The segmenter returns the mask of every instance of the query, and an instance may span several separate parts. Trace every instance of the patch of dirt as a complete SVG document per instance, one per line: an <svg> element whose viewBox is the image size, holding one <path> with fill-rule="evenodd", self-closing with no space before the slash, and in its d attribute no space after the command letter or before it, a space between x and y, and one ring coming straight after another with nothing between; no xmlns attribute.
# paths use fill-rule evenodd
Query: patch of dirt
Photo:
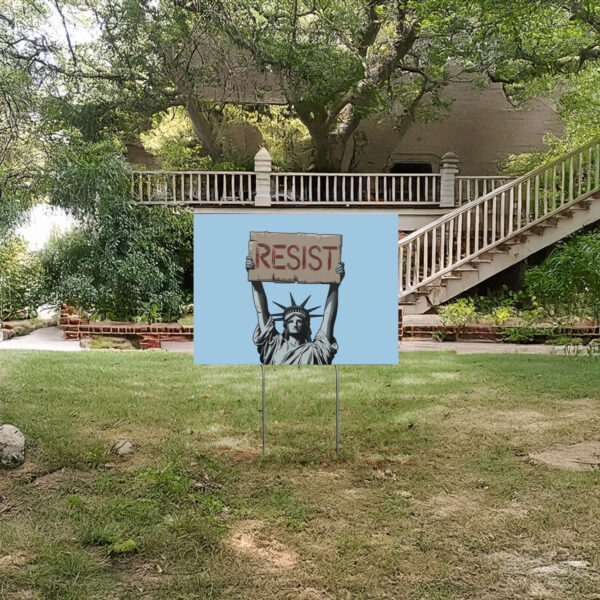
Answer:
<svg viewBox="0 0 600 600"><path fill-rule="evenodd" d="M93 475L91 472L65 467L42 475L32 474L30 483L37 488L45 490L55 490L67 485L72 485L78 483L84 483L90 479Z"/></svg>
<svg viewBox="0 0 600 600"><path fill-rule="evenodd" d="M7 592L7 594L1 598L4 600L32 600L40 598L37 593L31 590L20 590L13 592Z"/></svg>
<svg viewBox="0 0 600 600"><path fill-rule="evenodd" d="M19 551L14 553L5 555L0 557L0 572L8 570L15 568L19 568L27 564L32 560L32 556L22 551Z"/></svg>
<svg viewBox="0 0 600 600"><path fill-rule="evenodd" d="M394 382L394 384L403 385L431 385L432 382L439 381L451 381L459 379L459 373L455 372L431 372L425 377L411 376L407 376L400 378Z"/></svg>
<svg viewBox="0 0 600 600"><path fill-rule="evenodd" d="M161 565L157 563L144 563L133 569L123 573L121 580L127 588L136 590L141 593L147 593L153 590L164 586L169 585L173 582L173 576L163 572Z"/></svg>
<svg viewBox="0 0 600 600"><path fill-rule="evenodd" d="M543 464L569 470L581 471L592 470L600 468L600 441L587 441L569 446L558 447L546 450L541 452L529 454L528 458L532 463Z"/></svg>
<svg viewBox="0 0 600 600"><path fill-rule="evenodd" d="M535 410L496 410L481 408L474 408L466 411L465 415L463 411L454 415L450 419L453 424L476 428L489 433L528 432L541 432L550 429L555 425L555 421L551 418Z"/></svg>
<svg viewBox="0 0 600 600"><path fill-rule="evenodd" d="M240 449L245 450L252 446L247 436L234 437L236 436L222 436L224 437L219 437L214 440L213 444L220 447L227 447L233 449Z"/></svg>
<svg viewBox="0 0 600 600"><path fill-rule="evenodd" d="M310 587L303 587L300 589L294 590L294 597L300 600L326 600L332 597L324 591L320 590Z"/></svg>
<svg viewBox="0 0 600 600"><path fill-rule="evenodd" d="M368 488L348 488L341 491L341 495L348 500L364 500L370 496L371 492Z"/></svg>
<svg viewBox="0 0 600 600"><path fill-rule="evenodd" d="M566 423L594 421L597 417L600 406L597 401L584 400L571 407L569 412L550 414L545 414L539 411L526 409L498 410L487 407L468 407L458 408L446 405L438 405L428 408L420 417L426 421L443 421L451 426L468 430L477 429L491 434L506 433L536 433L543 432Z"/></svg>
<svg viewBox="0 0 600 600"><path fill-rule="evenodd" d="M457 515L477 515L481 518L505 515L509 517L526 517L529 511L513 502L508 506L500 508L486 505L486 498L478 498L471 495L442 493L431 497L424 501L419 501L411 500L410 494L403 496L411 501L428 515L439 518L448 518Z"/></svg>
<svg viewBox="0 0 600 600"><path fill-rule="evenodd" d="M296 552L277 540L265 534L263 521L255 520L245 520L236 525L231 535L225 540L225 544L237 554L258 562L270 571L280 571L292 569L296 566L298 559Z"/></svg>
<svg viewBox="0 0 600 600"><path fill-rule="evenodd" d="M419 502L420 506L430 515L441 518L446 518L457 514L474 513L482 511L482 506L471 498L465 495L447 494L444 493L433 496L424 502Z"/></svg>
<svg viewBox="0 0 600 600"><path fill-rule="evenodd" d="M239 462L248 462L253 461L256 457L260 455L261 451L259 448L252 448L252 447L240 449L228 447L224 447L224 452L226 455L231 457L234 461Z"/></svg>
<svg viewBox="0 0 600 600"><path fill-rule="evenodd" d="M529 597L561 600L567 597L564 576L571 576L580 577L600 582L600 576L587 561L578 559L556 560L561 558L558 552L554 551L542 556L537 557L502 551L488 555L488 559L506 576L508 580L528 591Z"/></svg>

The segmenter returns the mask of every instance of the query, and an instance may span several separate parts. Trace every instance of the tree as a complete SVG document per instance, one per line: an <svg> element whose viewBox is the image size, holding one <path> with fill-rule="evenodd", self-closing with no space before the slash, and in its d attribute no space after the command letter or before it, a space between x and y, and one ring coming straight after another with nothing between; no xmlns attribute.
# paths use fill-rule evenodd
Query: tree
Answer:
<svg viewBox="0 0 600 600"><path fill-rule="evenodd" d="M444 107L441 91L460 69L457 63L451 69L449 59L460 54L458 47L465 42L471 28L461 3L442 0L418 2L359 0L351 2L317 2L305 0L288 0L284 2L222 0L214 3L213 14L218 26L231 42L251 56L256 69L269 70L277 80L283 100L308 129L314 145L314 168L320 171L347 170L352 160L352 138L362 120L367 116L388 111L396 114L396 130L401 136L418 116L430 116L433 109Z"/></svg>
<svg viewBox="0 0 600 600"><path fill-rule="evenodd" d="M200 51L200 46L211 43L207 23L177 3L128 0L81 0L75 2L79 10L91 15L94 24L90 41L72 47L69 53L63 53L63 87L61 97L55 98L54 107L57 127L75 127L88 141L97 142L105 135L116 134L124 141L130 141L151 127L153 115L173 107L184 107L206 154L214 160L219 160L223 153L219 130L222 106L206 101L201 92L202 86L208 85L218 72L216 67L211 71L205 66L199 67L191 58Z"/></svg>
<svg viewBox="0 0 600 600"><path fill-rule="evenodd" d="M39 116L40 89L47 84L46 74L37 59L50 47L44 37L35 33L35 27L43 20L45 13L43 3L26 0L11 2L0 0L0 241L9 235L34 200L43 158L42 151L43 135L40 129Z"/></svg>
<svg viewBox="0 0 600 600"><path fill-rule="evenodd" d="M81 0L82 6L93 11L103 30L97 41L74 53L81 77L75 79L72 97L76 115L104 115L92 122L111 126L110 119L125 121L124 116L137 114L137 127L142 130L152 112L176 105L185 107L199 140L212 159L221 159L223 152L220 130L224 104L245 102L232 96L230 81L263 73L273 88L272 98L264 99L259 88L252 104L281 103L305 125L313 141L315 170L347 170L352 164L355 134L364 117L393 113L400 137L417 118L432 118L449 104L443 97L444 87L466 69L472 73L486 66L472 40L501 35L498 22L513 22L522 11L514 0L509 13L490 0L472 0L469 4L455 0L355 0L343 2L339 0L201 0L172 2L135 2L131 0ZM515 50L496 43L497 51ZM214 96L221 87L221 99Z"/></svg>

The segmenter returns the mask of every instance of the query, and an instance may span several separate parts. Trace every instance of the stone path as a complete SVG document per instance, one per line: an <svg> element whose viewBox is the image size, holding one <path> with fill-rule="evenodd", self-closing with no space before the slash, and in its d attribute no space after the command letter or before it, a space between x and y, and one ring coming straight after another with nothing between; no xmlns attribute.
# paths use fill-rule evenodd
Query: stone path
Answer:
<svg viewBox="0 0 600 600"><path fill-rule="evenodd" d="M80 351L81 348L78 340L64 340L62 331L57 327L46 327L38 329L27 335L15 337L0 342L0 350L39 350L62 351Z"/></svg>
<svg viewBox="0 0 600 600"><path fill-rule="evenodd" d="M548 355L552 354L561 355L564 353L564 347L541 344L516 344L493 342L440 342L424 340L404 340L399 345L399 351L402 353L408 353L418 351L454 351L459 354L478 354L482 353L503 354L544 354Z"/></svg>

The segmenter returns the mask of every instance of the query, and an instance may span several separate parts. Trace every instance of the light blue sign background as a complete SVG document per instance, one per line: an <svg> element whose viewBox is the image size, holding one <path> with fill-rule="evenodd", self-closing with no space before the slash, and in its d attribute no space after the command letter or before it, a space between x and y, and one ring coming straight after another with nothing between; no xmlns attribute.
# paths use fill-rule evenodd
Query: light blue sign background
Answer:
<svg viewBox="0 0 600 600"><path fill-rule="evenodd" d="M294 214L195 214L194 220L194 364L260 364L259 355L252 340L257 318L245 267L250 231L332 234L342 234L342 260L345 264L345 277L339 288L339 304L334 333L339 348L333 364L398 364L398 263L397 259L398 217L392 214ZM321 314L329 288L327 284L304 284L264 283L271 313L282 312L272 301L289 306L291 293L299 304L310 294L309 307L320 306L315 314ZM313 338L321 324L321 317L310 319ZM282 322L276 322L278 330L282 331Z"/></svg>

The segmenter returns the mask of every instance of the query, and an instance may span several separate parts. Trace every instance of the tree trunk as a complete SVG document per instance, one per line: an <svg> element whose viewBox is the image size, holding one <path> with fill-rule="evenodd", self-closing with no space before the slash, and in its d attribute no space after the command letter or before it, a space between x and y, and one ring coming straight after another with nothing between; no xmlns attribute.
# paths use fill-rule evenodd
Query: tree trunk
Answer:
<svg viewBox="0 0 600 600"><path fill-rule="evenodd" d="M210 121L206 114L202 109L198 101L194 98L186 98L185 106L193 126L196 136L212 160L217 161L222 158L222 149L214 130L214 126Z"/></svg>
<svg viewBox="0 0 600 600"><path fill-rule="evenodd" d="M317 172L341 172L341 154L335 136L330 133L323 136L312 136L314 147L314 170Z"/></svg>

